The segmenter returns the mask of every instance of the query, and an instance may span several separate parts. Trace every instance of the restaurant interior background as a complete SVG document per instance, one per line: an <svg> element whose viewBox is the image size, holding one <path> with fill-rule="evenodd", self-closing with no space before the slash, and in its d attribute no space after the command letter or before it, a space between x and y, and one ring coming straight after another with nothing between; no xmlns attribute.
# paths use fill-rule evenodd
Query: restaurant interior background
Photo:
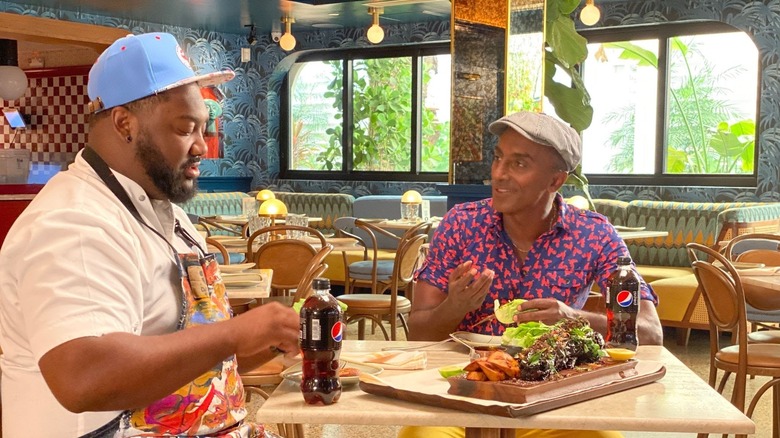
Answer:
<svg viewBox="0 0 780 438"><path fill-rule="evenodd" d="M365 38L366 26L332 29L293 29L298 43L292 53L283 51L268 32L258 33L250 63L241 63L241 48L246 46L246 32L229 33L193 26L189 27L152 22L150 17L132 17L132 8L121 17L95 14L86 7L82 10L55 9L49 6L68 2L34 1L28 3L3 1L0 5L0 12L50 18L127 29L135 33L157 31L172 32L182 42L197 68L205 70L232 68L237 72L237 78L224 86L222 129L224 158L205 160L201 167L203 182L216 181L227 189L251 190L268 187L282 191L319 192L341 192L359 196L371 194L399 194L412 187L428 195L441 194L436 183L415 181L376 181L300 180L280 178L281 123L280 96L285 75L293 62L302 52L333 47L372 46ZM613 26L696 20L713 20L725 22L751 35L760 53L761 68L757 179L755 187L719 187L590 185L593 197L690 201L775 201L779 199L780 169L778 129L780 118L780 88L778 84L778 50L780 46L777 13L757 2L720 0L705 3L690 1L621 1L601 0L602 17L597 26ZM84 144L83 119L76 108L84 108L74 95L82 94L86 70L54 70L39 78L31 78L29 94L15 102L0 102L0 106L15 106L32 116L32 128L16 137L16 147L23 146L34 151L33 161L66 162ZM386 35L380 46L448 40L452 37L450 16L423 15L418 23L382 24ZM478 184L489 176L490 152L496 140L485 134L481 162L456 164L455 183ZM4 149L8 147L9 128L3 124L0 129ZM180 8L184 2L163 2L158 8ZM64 109L70 115L66 118L53 118ZM257 17L241 17L239 21L256 21ZM57 80L44 76L57 75Z"/></svg>

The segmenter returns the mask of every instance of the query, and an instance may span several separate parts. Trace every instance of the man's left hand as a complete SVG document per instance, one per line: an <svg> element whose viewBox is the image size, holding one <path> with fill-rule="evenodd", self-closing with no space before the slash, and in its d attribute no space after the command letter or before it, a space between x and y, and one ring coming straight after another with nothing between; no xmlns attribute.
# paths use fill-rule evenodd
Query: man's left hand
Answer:
<svg viewBox="0 0 780 438"><path fill-rule="evenodd" d="M519 306L518 311L514 316L514 320L519 324L531 321L539 321L551 325L565 317L573 318L577 316L577 312L566 304L553 298L540 298L525 301Z"/></svg>

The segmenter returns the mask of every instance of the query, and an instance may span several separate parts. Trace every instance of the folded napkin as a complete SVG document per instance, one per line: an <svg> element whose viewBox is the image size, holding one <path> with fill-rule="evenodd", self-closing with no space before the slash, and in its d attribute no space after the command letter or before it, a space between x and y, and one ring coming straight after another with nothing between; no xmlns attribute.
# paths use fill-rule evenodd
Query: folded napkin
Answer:
<svg viewBox="0 0 780 438"><path fill-rule="evenodd" d="M340 355L341 359L352 362L376 364L385 369L411 370L418 369L425 369L427 362L427 356L425 351L399 351L391 350L372 353L350 353Z"/></svg>

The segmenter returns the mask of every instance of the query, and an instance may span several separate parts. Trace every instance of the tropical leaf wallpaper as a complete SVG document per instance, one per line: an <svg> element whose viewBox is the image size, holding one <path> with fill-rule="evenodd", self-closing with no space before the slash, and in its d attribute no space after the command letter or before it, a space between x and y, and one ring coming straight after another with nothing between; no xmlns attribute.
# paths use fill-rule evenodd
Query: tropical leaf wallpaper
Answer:
<svg viewBox="0 0 780 438"><path fill-rule="evenodd" d="M222 127L224 158L205 161L201 167L204 176L235 176L252 177L252 189L271 187L278 190L320 192L342 192L360 196L370 194L399 194L412 187L426 194L438 194L435 184L424 183L280 180L279 97L282 80L294 57L284 52L264 34L252 49L252 62L240 63L240 48L246 36L71 12L35 6L24 6L0 1L0 11L123 28L132 33L162 31L174 33L199 71L233 68L237 74L237 78L221 87L224 94ZM742 0L653 0L649 1L601 1L602 17L600 25L613 26L709 19L723 21L747 32L754 40L761 54L760 122L758 180L757 188L617 186L590 186L592 196L627 200L641 199L696 201L780 201L780 58L780 3L774 0L761 2ZM298 51L337 47L366 46L365 28L329 30L297 34ZM450 39L449 20L405 26L387 26L383 45ZM479 181L487 178L485 164L466 179Z"/></svg>

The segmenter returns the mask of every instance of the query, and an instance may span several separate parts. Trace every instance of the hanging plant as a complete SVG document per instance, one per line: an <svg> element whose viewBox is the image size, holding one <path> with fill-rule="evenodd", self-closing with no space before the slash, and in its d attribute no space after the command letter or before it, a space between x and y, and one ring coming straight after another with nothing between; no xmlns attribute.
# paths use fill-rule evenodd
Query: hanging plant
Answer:
<svg viewBox="0 0 780 438"><path fill-rule="evenodd" d="M592 123L593 109L590 103L590 98L578 69L579 65L587 58L587 40L576 31L572 14L580 4L581 0L546 0L545 68L545 81L544 94L550 102L559 118L568 123L580 134ZM566 183L574 185L583 191L591 209L595 210L588 188L588 180L582 173L581 164L569 176ZM569 84L558 83L553 79L558 69L565 71L571 79Z"/></svg>

